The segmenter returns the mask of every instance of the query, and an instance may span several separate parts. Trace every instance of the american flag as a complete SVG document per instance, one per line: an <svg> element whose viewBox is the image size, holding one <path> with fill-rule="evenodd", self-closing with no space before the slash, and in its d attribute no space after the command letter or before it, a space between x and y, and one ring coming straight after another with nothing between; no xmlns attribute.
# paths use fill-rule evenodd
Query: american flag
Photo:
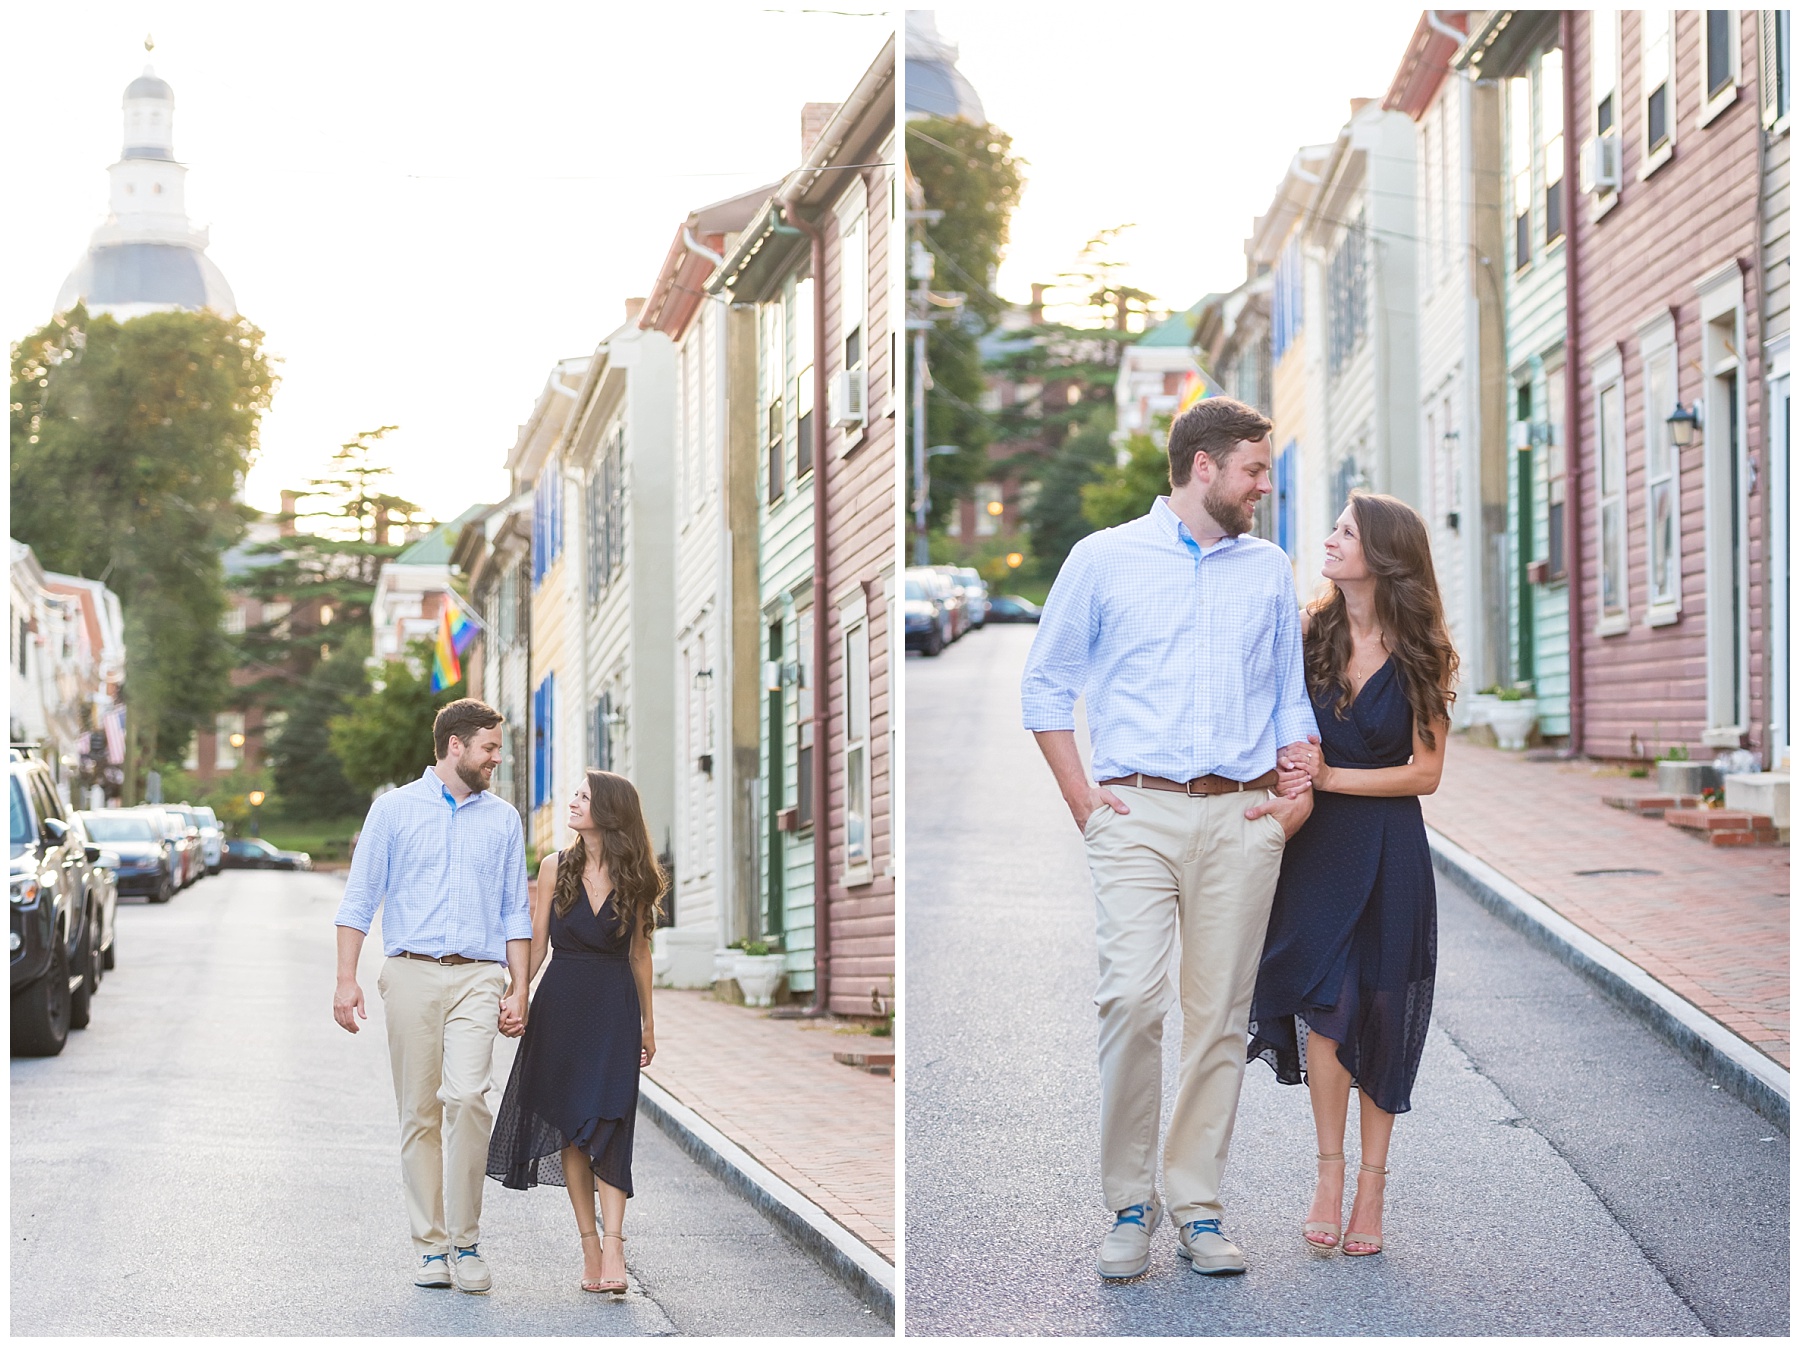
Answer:
<svg viewBox="0 0 1800 1347"><path fill-rule="evenodd" d="M126 709L122 704L108 711L103 720L103 728L106 739L108 762L113 765L123 765L125 758L125 721Z"/></svg>

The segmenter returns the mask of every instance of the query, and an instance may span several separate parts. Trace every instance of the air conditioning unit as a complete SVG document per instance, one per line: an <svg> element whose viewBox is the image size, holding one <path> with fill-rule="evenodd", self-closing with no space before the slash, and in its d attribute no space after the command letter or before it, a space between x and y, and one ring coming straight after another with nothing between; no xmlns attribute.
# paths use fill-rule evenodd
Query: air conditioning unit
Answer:
<svg viewBox="0 0 1800 1347"><path fill-rule="evenodd" d="M866 419L867 379L865 370L846 370L835 375L830 384L828 401L831 424L838 429L847 429L862 425Z"/></svg>
<svg viewBox="0 0 1800 1347"><path fill-rule="evenodd" d="M1521 421L1512 423L1511 446L1516 451L1529 450L1532 446L1531 423Z"/></svg>
<svg viewBox="0 0 1800 1347"><path fill-rule="evenodd" d="M1620 187L1622 178L1621 161L1621 137L1617 134L1606 134L1592 138L1585 144L1581 158L1581 184L1584 194L1598 194L1613 191Z"/></svg>

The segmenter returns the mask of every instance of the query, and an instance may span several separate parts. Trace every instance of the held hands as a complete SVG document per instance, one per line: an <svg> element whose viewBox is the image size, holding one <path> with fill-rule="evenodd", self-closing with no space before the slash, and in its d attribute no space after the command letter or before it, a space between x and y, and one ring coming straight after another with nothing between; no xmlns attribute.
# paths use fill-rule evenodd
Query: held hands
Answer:
<svg viewBox="0 0 1800 1347"><path fill-rule="evenodd" d="M646 1068L651 1064L656 1052L656 1047L653 1029L647 1025L642 1028L642 1043L640 1057L640 1069Z"/></svg>
<svg viewBox="0 0 1800 1347"><path fill-rule="evenodd" d="M333 1001L333 1013L335 1021L347 1031L354 1034L360 1031L355 1020L368 1018L361 988L354 978L338 980Z"/></svg>
<svg viewBox="0 0 1800 1347"><path fill-rule="evenodd" d="M1319 735L1310 735L1306 741L1294 743L1281 749L1278 754L1276 793L1288 799L1297 799L1315 787L1323 788L1323 778L1328 770L1323 761Z"/></svg>
<svg viewBox="0 0 1800 1347"><path fill-rule="evenodd" d="M524 1031L528 1014L528 988L522 986L501 998L499 1031L506 1037L520 1037Z"/></svg>
<svg viewBox="0 0 1800 1347"><path fill-rule="evenodd" d="M1079 830L1084 831L1089 818L1103 804L1121 816L1130 814L1131 809L1111 791L1089 783L1085 797L1067 801Z"/></svg>

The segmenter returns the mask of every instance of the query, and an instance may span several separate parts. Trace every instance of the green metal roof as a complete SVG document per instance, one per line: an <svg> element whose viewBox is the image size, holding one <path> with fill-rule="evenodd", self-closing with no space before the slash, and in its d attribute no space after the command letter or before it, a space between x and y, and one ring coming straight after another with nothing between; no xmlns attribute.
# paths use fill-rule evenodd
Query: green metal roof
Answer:
<svg viewBox="0 0 1800 1347"><path fill-rule="evenodd" d="M1192 344L1195 325L1204 304L1204 299L1184 312L1175 314L1143 335L1135 344L1140 347L1170 347L1185 348Z"/></svg>
<svg viewBox="0 0 1800 1347"><path fill-rule="evenodd" d="M453 520L435 527L427 534L413 543L394 558L396 564L434 564L449 565L464 526L480 516L491 507L485 503L470 507Z"/></svg>

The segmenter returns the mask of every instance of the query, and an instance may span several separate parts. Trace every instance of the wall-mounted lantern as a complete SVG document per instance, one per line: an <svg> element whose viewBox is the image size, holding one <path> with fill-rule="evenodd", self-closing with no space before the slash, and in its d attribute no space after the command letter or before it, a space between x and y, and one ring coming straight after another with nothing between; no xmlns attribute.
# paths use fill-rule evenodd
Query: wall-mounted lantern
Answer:
<svg viewBox="0 0 1800 1347"><path fill-rule="evenodd" d="M1678 401L1666 421L1670 431L1672 445L1678 448L1689 448L1695 441L1696 432L1701 426L1699 403L1697 399L1695 404L1685 407Z"/></svg>

